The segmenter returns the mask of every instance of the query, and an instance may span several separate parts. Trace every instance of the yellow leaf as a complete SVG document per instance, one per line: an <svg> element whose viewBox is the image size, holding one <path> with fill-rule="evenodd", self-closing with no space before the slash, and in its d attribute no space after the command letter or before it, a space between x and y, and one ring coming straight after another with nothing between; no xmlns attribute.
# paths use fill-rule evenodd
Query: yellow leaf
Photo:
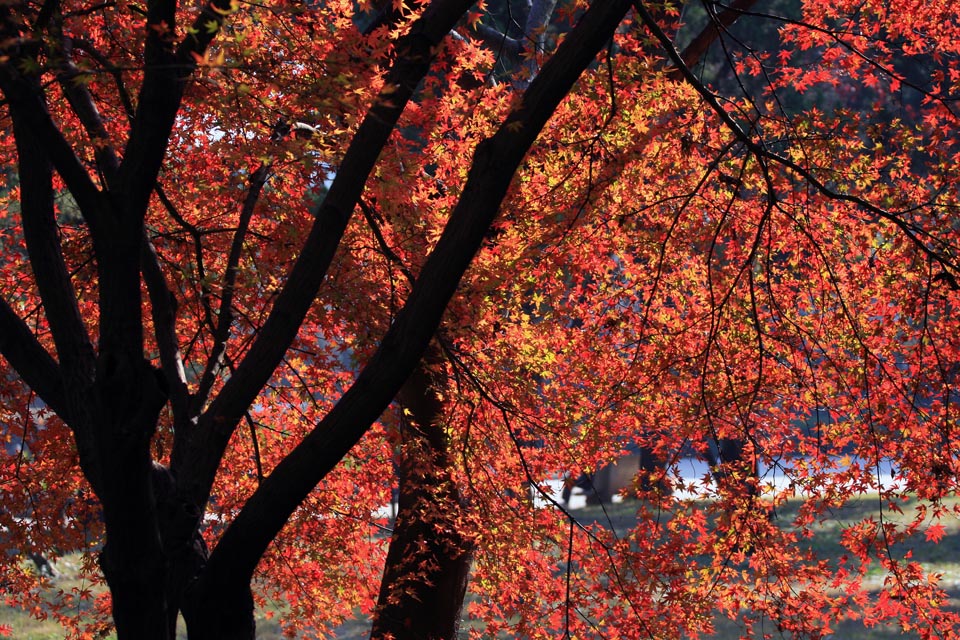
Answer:
<svg viewBox="0 0 960 640"><path fill-rule="evenodd" d="M238 0L231 0L229 7L226 9L222 9L215 4L211 4L211 9L215 12L221 15L226 16L236 12L239 10L239 4Z"/></svg>

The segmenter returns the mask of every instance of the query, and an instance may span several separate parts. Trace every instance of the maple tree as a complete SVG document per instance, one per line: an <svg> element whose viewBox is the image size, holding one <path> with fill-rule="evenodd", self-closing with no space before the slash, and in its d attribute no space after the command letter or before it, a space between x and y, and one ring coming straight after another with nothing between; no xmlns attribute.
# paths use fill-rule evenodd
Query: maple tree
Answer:
<svg viewBox="0 0 960 640"><path fill-rule="evenodd" d="M955 512L957 361L956 83L960 74L960 15L952 3L817 2L645 3L622 0L251 3L221 0L206 3L25 0L0 4L1 147L8 166L0 203L0 316L3 543L0 574L7 602L57 616L76 637L171 638L180 613L192 638L254 637L254 602L282 599L290 631L321 635L357 611L373 615L374 637L451 637L469 584L475 633L546 637L694 637L711 633L717 612L755 630L819 637L844 617L894 622L925 637L955 637L960 625L936 576L896 551L899 542L939 542ZM582 524L549 494L547 480L596 470L632 446L651 458L635 488L638 520L627 533ZM18 552L84 552L88 579L107 583L108 595L81 587L47 610ZM889 514L918 498L907 520L867 519L844 526L842 557L828 561L803 541L850 499L865 494ZM714 482L693 486L677 470L686 455L710 459ZM397 478L400 485L396 525L377 516ZM787 499L803 501L791 523L777 520ZM880 468L893 463L897 482L880 483ZM881 586L866 579L876 564L886 573Z"/></svg>

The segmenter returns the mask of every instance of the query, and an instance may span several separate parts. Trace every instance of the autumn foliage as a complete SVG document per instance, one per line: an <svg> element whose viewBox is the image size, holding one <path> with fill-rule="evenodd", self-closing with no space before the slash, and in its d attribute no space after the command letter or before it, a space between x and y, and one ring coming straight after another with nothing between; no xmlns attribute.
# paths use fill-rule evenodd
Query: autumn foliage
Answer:
<svg viewBox="0 0 960 640"><path fill-rule="evenodd" d="M958 637L960 622L938 578L898 550L902 542L940 543L956 514L960 332L960 221L958 209L960 10L955 3L801 2L670 3L609 1L239 2L18 0L1 3L0 364L0 582L6 603L57 617L74 637L97 637L116 621L122 637L137 637L137 597L158 605L154 622L184 613L194 637L212 637L206 617L252 595L257 604L281 602L286 629L320 636L356 613L376 615L378 596L400 602L431 569L404 565L398 590L379 591L392 525L383 512L400 475L426 492L413 511L435 553L469 559L470 631L477 637L706 638L718 616L733 618L748 633L820 638L843 619L893 624L924 637ZM655 461L624 494L636 500L637 522L626 532L579 522L546 483L588 472L637 449ZM83 552L86 584L110 586L63 593L53 609L39 607L39 578L24 563L26 553L60 554ZM840 558L826 559L807 543L814 529L856 498L900 518L844 522ZM386 408L413 370L432 406L419 414L411 392ZM710 461L713 473L694 484L679 471L690 456Z"/></svg>

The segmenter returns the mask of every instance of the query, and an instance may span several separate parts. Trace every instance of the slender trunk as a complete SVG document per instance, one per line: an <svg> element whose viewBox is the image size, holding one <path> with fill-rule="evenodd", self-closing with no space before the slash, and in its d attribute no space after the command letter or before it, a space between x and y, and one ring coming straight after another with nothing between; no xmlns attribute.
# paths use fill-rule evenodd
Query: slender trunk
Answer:
<svg viewBox="0 0 960 640"><path fill-rule="evenodd" d="M459 492L451 476L451 466L446 439L440 420L442 404L431 382L437 383L426 368L428 360L437 363L439 359L434 351L416 370L399 394L406 418L402 421L399 470L400 488L398 512L389 548L371 635L374 640L389 637L399 640L447 640L455 638L458 630L472 556L472 544L462 533L459 519L461 507Z"/></svg>

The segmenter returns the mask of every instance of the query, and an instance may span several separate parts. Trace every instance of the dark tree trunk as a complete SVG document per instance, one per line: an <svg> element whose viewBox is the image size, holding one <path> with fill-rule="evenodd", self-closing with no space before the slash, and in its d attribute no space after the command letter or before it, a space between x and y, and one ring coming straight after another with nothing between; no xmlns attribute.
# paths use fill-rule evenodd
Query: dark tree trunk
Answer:
<svg viewBox="0 0 960 640"><path fill-rule="evenodd" d="M167 640L172 638L168 622L169 612L166 594L166 561L160 537L152 474L153 465L150 454L150 442L156 428L159 413L167 398L165 386L157 371L141 357L123 357L109 351L99 359L94 390L96 459L87 461L86 468L96 469L94 486L100 500L107 533L106 543L100 556L100 564L113 597L112 610L118 638L122 640Z"/></svg>
<svg viewBox="0 0 960 640"><path fill-rule="evenodd" d="M202 518L197 507L187 504L178 497L172 473L164 466L154 463L152 470L152 485L157 508L159 532L166 563L166 579L165 590L168 610L167 621L170 637L175 638L178 615L184 602L184 594L191 582L199 575L208 556L208 550L199 529Z"/></svg>
<svg viewBox="0 0 960 640"><path fill-rule="evenodd" d="M207 583L202 590L189 589L180 605L190 640L255 640L254 604L250 584L214 585Z"/></svg>
<svg viewBox="0 0 960 640"><path fill-rule="evenodd" d="M383 575L371 636L373 640L389 637L399 640L450 640L457 635L472 556L472 542L461 533L459 492L452 478L446 437L440 422L442 404L434 388L440 374L431 376L424 361L417 369L398 395L406 417L401 421L399 474L400 480L399 506ZM439 358L433 353L426 358L438 364Z"/></svg>
<svg viewBox="0 0 960 640"><path fill-rule="evenodd" d="M661 495L668 495L672 492L669 483L666 479L666 462L650 448L642 445L639 450L639 487L644 491L654 491Z"/></svg>
<svg viewBox="0 0 960 640"><path fill-rule="evenodd" d="M746 455L746 442L738 438L718 438L715 442L717 449L716 454L711 447L707 449L707 461L710 465L713 478L721 492L728 492L733 495L737 495L754 498L759 496L759 471L754 460Z"/></svg>
<svg viewBox="0 0 960 640"><path fill-rule="evenodd" d="M118 531L118 526L113 526L110 538L106 544L100 558L100 564L112 595L112 612L118 639L172 640L169 627L164 585L164 564L158 540L155 545L128 531Z"/></svg>

